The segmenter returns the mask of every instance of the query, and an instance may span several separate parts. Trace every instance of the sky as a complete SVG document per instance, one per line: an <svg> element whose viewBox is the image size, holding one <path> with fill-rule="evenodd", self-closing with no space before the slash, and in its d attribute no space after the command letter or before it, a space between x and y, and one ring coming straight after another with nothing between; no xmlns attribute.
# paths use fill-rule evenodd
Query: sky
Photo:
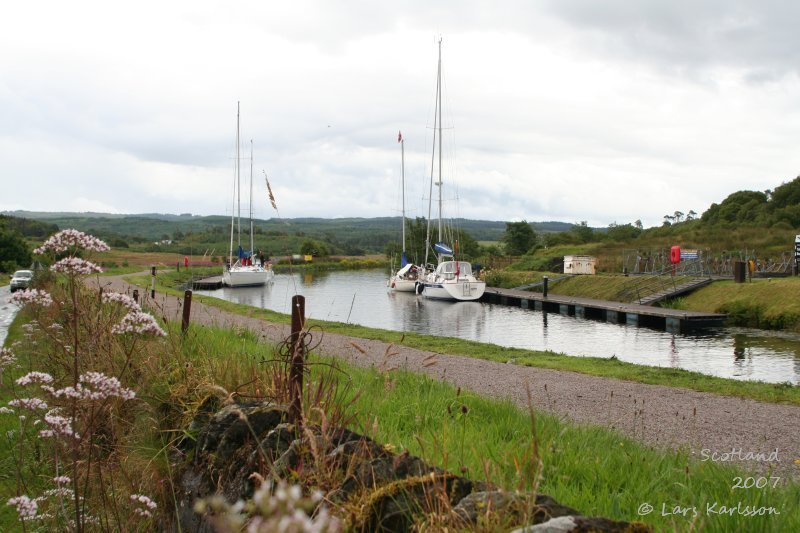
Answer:
<svg viewBox="0 0 800 533"><path fill-rule="evenodd" d="M800 3L774 0L594 0L424 1L384 2L353 0L108 2L46 0L5 3L0 21L0 210L229 215L235 210L237 102L240 107L242 210L247 212L252 139L253 213L258 218L399 216L402 208L400 131L404 138L406 215L427 217L430 196L436 218L437 188L430 194L435 104L439 39L442 57L443 216L490 220L587 222L597 227L641 221L647 227L661 224L666 214L701 212L736 190L770 190L800 174L800 31ZM268 203L264 173L268 175L278 211Z"/></svg>

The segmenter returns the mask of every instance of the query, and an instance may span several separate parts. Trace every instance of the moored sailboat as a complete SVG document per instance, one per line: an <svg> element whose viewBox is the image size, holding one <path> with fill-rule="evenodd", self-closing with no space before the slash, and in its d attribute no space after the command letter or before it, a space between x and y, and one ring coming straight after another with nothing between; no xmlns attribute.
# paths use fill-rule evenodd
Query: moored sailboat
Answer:
<svg viewBox="0 0 800 533"><path fill-rule="evenodd" d="M419 267L409 262L406 249L406 228L405 205L404 153L404 140L401 133L398 133L398 141L401 146L401 183L402 205L402 248L400 269L390 278L388 284L391 289L398 292L414 292L418 281Z"/></svg>
<svg viewBox="0 0 800 533"><path fill-rule="evenodd" d="M231 287L260 286L265 284L274 278L274 273L269 265L264 264L263 255L255 256L254 249L254 238L252 213L253 181L253 149L251 140L250 171L250 251L244 250L241 241L241 198L240 159L240 124L239 105L237 102L237 123L234 195L233 202L235 214L232 210L230 244L228 261L222 275L223 285ZM234 228L236 228L237 238L236 254L234 257Z"/></svg>
<svg viewBox="0 0 800 533"><path fill-rule="evenodd" d="M435 183L438 188L438 239L433 249L437 254L437 266L427 273L421 283L422 294L425 298L461 301L472 301L480 299L485 292L486 284L473 275L470 262L458 260L458 241L454 250L444 242L444 237L442 213L442 112L441 99L442 89L441 76L442 72L441 51L441 38L439 43L439 55L437 77L437 86L436 109L434 115L434 140L433 144L434 160L436 155L437 133L438 135L438 179ZM430 247L430 202L429 209L425 264L427 265L427 254ZM434 169L432 163L431 174L431 190L433 185Z"/></svg>

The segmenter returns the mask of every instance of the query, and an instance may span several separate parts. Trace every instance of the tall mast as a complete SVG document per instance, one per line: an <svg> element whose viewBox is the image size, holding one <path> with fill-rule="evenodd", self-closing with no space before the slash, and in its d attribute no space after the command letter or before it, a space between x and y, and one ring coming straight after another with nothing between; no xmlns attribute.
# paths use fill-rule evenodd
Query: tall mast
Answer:
<svg viewBox="0 0 800 533"><path fill-rule="evenodd" d="M237 123L236 146L236 164L237 196L237 246L241 246L241 231L240 216L241 204L240 199L241 195L240 176L240 152L239 154L240 146L240 122L239 103L237 100Z"/></svg>
<svg viewBox="0 0 800 533"><path fill-rule="evenodd" d="M249 203L250 221L250 245L251 259L254 252L253 220L253 206L252 202L253 194L253 142L251 138L250 171L250 199Z"/></svg>
<svg viewBox="0 0 800 533"><path fill-rule="evenodd" d="M237 189L236 186L236 165L235 167L233 189L232 201L231 220L230 243L229 252L229 265L233 265L232 256L233 258L233 240L235 216L235 209ZM237 100L237 147L238 145L238 126L239 103Z"/></svg>
<svg viewBox="0 0 800 533"><path fill-rule="evenodd" d="M439 49L438 72L437 80L438 120L439 144L439 178L437 183L438 187L438 207L439 211L438 230L438 241L442 242L443 237L442 226L442 144L442 112L441 99L442 95L441 76L442 67L441 58L441 46L442 40L440 36L439 43Z"/></svg>
<svg viewBox="0 0 800 533"><path fill-rule="evenodd" d="M429 190L429 204L426 234L425 265L428 265L428 255L430 247L431 219L432 197L432 190L434 182L434 175L436 151L437 131L437 125L439 126L438 131L441 132L441 129L437 115L441 115L440 110L441 104L440 93L441 71L441 36L439 42L439 56L437 72L436 100L434 113L433 140L430 183ZM441 226L439 232L439 239L441 242ZM440 154L440 163L441 161L441 152Z"/></svg>
<svg viewBox="0 0 800 533"><path fill-rule="evenodd" d="M401 135L400 143L401 145L401 184L402 206L402 251L404 257L406 253L406 230L405 207L405 196L404 173L404 140Z"/></svg>

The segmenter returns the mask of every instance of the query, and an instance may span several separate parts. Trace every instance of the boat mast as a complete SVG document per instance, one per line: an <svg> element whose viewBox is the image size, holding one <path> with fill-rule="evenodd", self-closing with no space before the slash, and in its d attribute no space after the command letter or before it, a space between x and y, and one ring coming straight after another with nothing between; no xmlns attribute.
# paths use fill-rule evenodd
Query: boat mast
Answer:
<svg viewBox="0 0 800 533"><path fill-rule="evenodd" d="M441 44L442 40L440 37L439 44L438 77L437 81L438 99L438 121L439 143L439 176L437 184L438 188L438 241L442 242L443 237L442 230L442 111L441 100L442 96L441 75L442 68L441 59Z"/></svg>
<svg viewBox="0 0 800 533"><path fill-rule="evenodd" d="M237 247L241 246L241 220L240 222L241 214L241 203L240 166L240 125L239 102L237 102L237 123L236 146L236 163L237 195ZM237 256L238 254L238 248L237 249Z"/></svg>
<svg viewBox="0 0 800 533"><path fill-rule="evenodd" d="M439 55L437 73L436 100L434 113L433 140L431 172L429 191L429 205L426 235L425 264L428 265L428 255L430 247L431 218L432 198L432 192L434 173L436 152L437 130L437 124L439 133L441 135L441 126L439 122L441 102L441 93L440 89L441 77L441 36L439 42ZM441 142L440 145L440 176L439 181L441 181ZM441 226L440 224L439 235L439 240L441 240ZM441 184L437 181L437 186Z"/></svg>
<svg viewBox="0 0 800 533"><path fill-rule="evenodd" d="M253 220L253 206L252 202L253 194L253 141L251 138L250 177L250 199L249 203L250 221L250 246L251 260L254 252Z"/></svg>
<svg viewBox="0 0 800 533"><path fill-rule="evenodd" d="M231 223L229 256L229 266L233 265L232 257L233 255L233 240L235 216L235 207L237 190L236 185L236 180L237 168L235 165L234 179L234 183L232 199ZM237 100L237 160L235 164L236 166L238 163L238 140L239 118L239 103Z"/></svg>
<svg viewBox="0 0 800 533"><path fill-rule="evenodd" d="M405 258L406 252L406 229L405 206L405 196L404 173L404 140L401 135L400 139L401 149L401 184L402 206L402 257Z"/></svg>

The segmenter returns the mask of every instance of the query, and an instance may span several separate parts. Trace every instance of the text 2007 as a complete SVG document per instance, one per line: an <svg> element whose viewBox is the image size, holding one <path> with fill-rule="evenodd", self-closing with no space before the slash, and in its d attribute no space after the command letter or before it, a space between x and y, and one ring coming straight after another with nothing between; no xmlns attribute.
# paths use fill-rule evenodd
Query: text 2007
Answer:
<svg viewBox="0 0 800 533"><path fill-rule="evenodd" d="M755 488L759 489L766 488L776 488L781 478L779 476L761 477L747 477L743 478L738 476L733 478L732 490L739 489L748 489Z"/></svg>

